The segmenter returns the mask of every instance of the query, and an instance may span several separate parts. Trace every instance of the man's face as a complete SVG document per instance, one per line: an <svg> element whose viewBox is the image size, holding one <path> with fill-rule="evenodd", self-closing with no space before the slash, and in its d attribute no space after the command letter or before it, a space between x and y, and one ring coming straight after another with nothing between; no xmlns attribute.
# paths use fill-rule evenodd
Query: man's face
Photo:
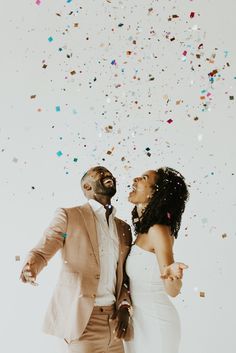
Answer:
<svg viewBox="0 0 236 353"><path fill-rule="evenodd" d="M88 171L88 174L87 181L91 186L94 193L94 194L112 197L113 196L115 195L116 191L116 180L109 170L103 167L95 167Z"/></svg>

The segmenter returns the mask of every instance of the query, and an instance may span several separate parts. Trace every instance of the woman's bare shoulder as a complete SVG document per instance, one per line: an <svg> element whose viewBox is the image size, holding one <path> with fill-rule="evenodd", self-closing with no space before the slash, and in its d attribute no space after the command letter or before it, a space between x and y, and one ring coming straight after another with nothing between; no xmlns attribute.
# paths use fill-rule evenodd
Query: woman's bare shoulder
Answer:
<svg viewBox="0 0 236 353"><path fill-rule="evenodd" d="M156 224L151 227L150 227L148 232L148 236L152 244L160 245L164 243L173 243L173 238L175 238L171 236L171 231L169 226L158 224Z"/></svg>

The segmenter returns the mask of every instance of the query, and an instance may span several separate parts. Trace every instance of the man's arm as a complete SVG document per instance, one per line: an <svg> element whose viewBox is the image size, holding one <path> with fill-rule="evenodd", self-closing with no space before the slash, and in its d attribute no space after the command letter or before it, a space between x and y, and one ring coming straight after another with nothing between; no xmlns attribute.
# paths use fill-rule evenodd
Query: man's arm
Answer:
<svg viewBox="0 0 236 353"><path fill-rule="evenodd" d="M37 276L42 269L46 266L48 262L60 248L62 248L65 240L67 227L67 215L65 210L61 208L57 210L53 219L48 228L46 229L42 238L36 246L30 251L23 268L21 273L20 278L24 283L29 282L34 282Z"/></svg>
<svg viewBox="0 0 236 353"><path fill-rule="evenodd" d="M118 320L117 324L116 329L115 328L117 338L122 338L126 340L128 340L132 338L132 330L129 324L130 318L131 301L129 287L129 279L126 273L125 269L125 265L126 261L124 262L123 275L123 281L121 290L120 295L117 302L118 306L118 309L115 315L116 316ZM126 236L126 241L127 245L131 248L132 240L132 236L130 227L126 224L126 228L125 232Z"/></svg>

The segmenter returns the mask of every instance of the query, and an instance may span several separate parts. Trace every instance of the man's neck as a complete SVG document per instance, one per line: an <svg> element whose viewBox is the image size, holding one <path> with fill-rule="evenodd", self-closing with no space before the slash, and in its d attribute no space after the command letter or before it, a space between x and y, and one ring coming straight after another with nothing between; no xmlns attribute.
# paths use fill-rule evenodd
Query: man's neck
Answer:
<svg viewBox="0 0 236 353"><path fill-rule="evenodd" d="M90 199L93 199L103 205L103 206L111 204L111 198L107 196L99 195L93 195L95 196Z"/></svg>

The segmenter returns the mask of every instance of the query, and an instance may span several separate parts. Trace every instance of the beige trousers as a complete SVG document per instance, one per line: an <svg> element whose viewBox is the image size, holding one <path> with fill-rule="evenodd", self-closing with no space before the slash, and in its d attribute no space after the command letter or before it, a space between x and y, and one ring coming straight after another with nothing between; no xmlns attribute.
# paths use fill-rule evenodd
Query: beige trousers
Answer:
<svg viewBox="0 0 236 353"><path fill-rule="evenodd" d="M124 350L122 340L115 339L113 331L114 331L116 322L110 319L114 311L114 306L103 307L94 307L94 308L87 326L80 338L72 341L68 345L68 352L71 353L124 353Z"/></svg>

